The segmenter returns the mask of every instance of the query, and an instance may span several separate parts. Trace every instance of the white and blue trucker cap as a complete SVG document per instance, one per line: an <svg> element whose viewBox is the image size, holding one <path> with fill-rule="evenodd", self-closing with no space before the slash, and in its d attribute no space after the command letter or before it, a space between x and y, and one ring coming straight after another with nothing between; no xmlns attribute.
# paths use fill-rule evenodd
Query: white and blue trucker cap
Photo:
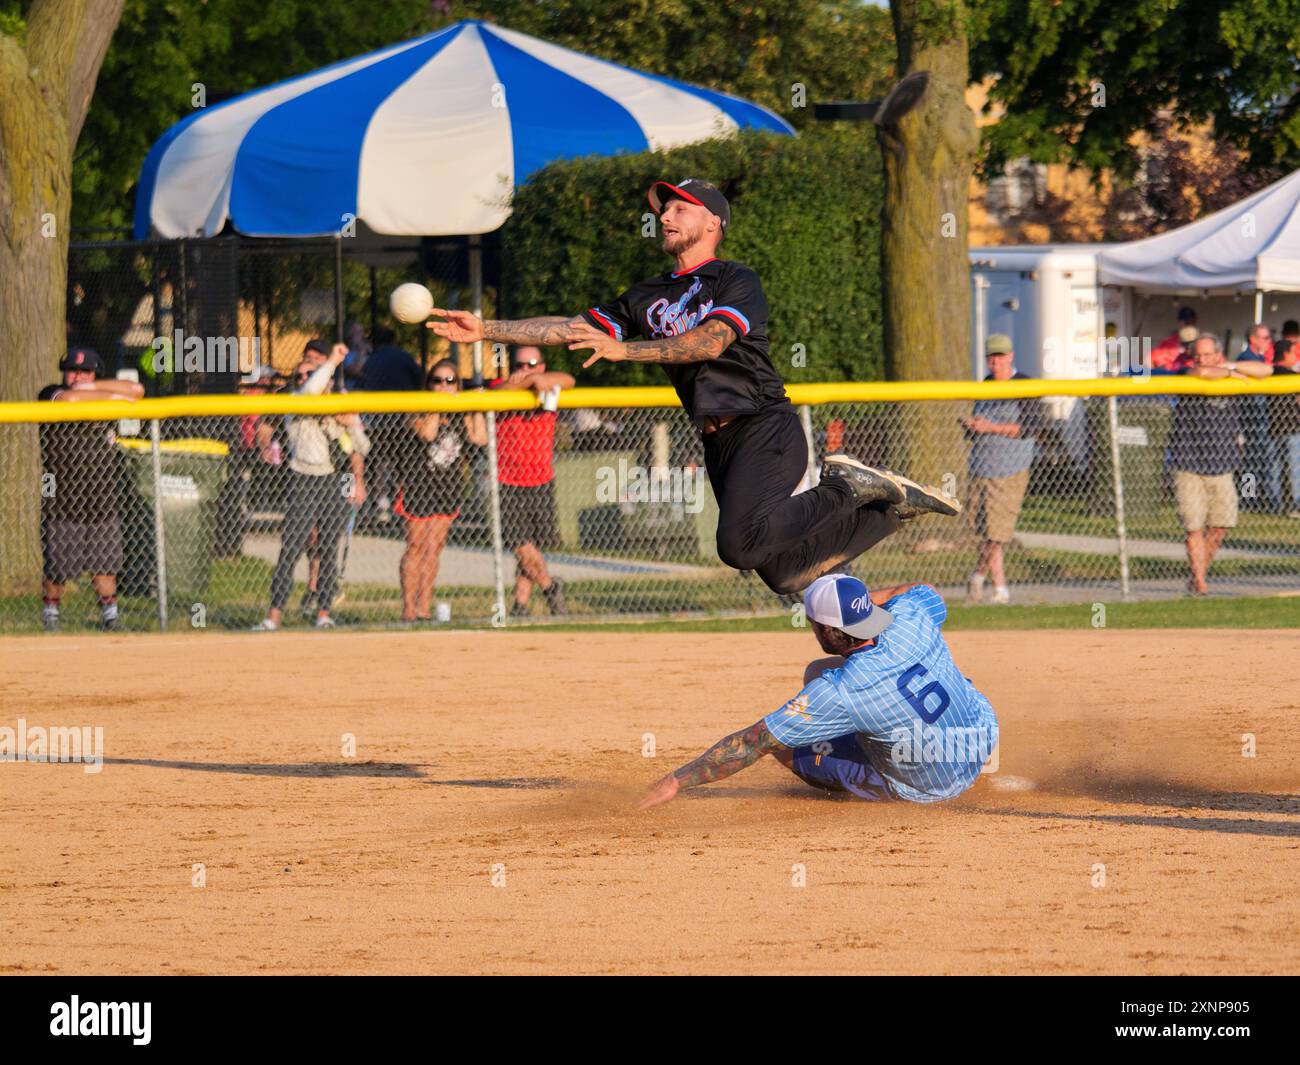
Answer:
<svg viewBox="0 0 1300 1065"><path fill-rule="evenodd" d="M875 638L894 621L891 614L872 603L868 590L861 580L846 574L828 574L820 577L805 590L804 603L807 616L818 623L841 630L853 636L865 639Z"/></svg>

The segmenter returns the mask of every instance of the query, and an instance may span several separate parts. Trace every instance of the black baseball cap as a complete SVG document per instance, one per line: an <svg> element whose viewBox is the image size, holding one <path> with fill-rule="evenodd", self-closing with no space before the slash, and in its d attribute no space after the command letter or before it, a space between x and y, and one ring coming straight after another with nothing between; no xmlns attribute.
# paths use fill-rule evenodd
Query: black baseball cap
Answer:
<svg viewBox="0 0 1300 1065"><path fill-rule="evenodd" d="M88 347L80 346L74 346L69 348L67 356L59 363L59 370L64 371L94 372L98 369L100 360L96 351Z"/></svg>
<svg viewBox="0 0 1300 1065"><path fill-rule="evenodd" d="M319 339L312 339L307 342L305 346L305 351L309 351L324 355L329 356L331 352L331 346L323 340Z"/></svg>
<svg viewBox="0 0 1300 1065"><path fill-rule="evenodd" d="M665 181L656 181L648 191L648 199L656 213L660 213L665 202L675 197L703 206L719 217L725 230L730 220L730 208L726 197L711 183L703 179L687 178L675 184Z"/></svg>

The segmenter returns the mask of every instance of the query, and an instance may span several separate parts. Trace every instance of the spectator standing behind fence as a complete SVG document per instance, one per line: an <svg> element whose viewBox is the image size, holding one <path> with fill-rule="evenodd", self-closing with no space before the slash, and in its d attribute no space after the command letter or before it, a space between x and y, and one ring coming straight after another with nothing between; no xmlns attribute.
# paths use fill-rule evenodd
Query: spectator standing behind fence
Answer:
<svg viewBox="0 0 1300 1065"><path fill-rule="evenodd" d="M282 462L288 443L285 433L287 420L281 416L259 426L257 439L264 461L273 465L276 476L283 473ZM300 606L301 616L308 621L315 616L319 583L320 555L318 531L314 526L309 534L306 550L308 562L308 578ZM318 338L307 341L300 362L293 372L287 386L288 391L293 392L302 387L311 375L329 356L332 349L330 344ZM286 505L287 485L281 484L276 492L276 506L282 509ZM342 598L336 593L336 601Z"/></svg>
<svg viewBox="0 0 1300 1065"><path fill-rule="evenodd" d="M1191 344L1199 334L1197 327L1197 313L1193 308L1187 306L1180 308L1177 316L1179 327L1151 349L1151 370L1160 373L1181 373L1192 364L1190 348Z"/></svg>
<svg viewBox="0 0 1300 1065"><path fill-rule="evenodd" d="M403 622L430 622L432 600L442 551L446 544L452 523L459 514L463 492L462 473L466 444L482 447L487 443L486 419L480 411L463 414L432 412L406 416L395 431L392 448L397 495L393 510L406 520L406 546L400 565ZM461 389L455 362L445 358L434 365L429 376L429 389L441 395L455 394Z"/></svg>
<svg viewBox="0 0 1300 1065"><path fill-rule="evenodd" d="M961 421L972 441L969 460L971 520L981 541L976 568L968 580L968 596L973 603L981 600L987 578L994 584L992 603L1009 603L1010 595L1004 568L1004 546L1014 539L1015 527L1027 488L1039 422L1038 400L1010 399L977 400L971 416ZM986 341L987 380L1002 381L1027 378L1015 370L1011 338L1002 334L993 334Z"/></svg>
<svg viewBox="0 0 1300 1065"><path fill-rule="evenodd" d="M349 505L356 508L365 500L364 459L371 445L358 414L322 417L286 416L286 429L289 447L289 482L280 553L272 578L271 608L267 617L255 628L262 631L278 630L292 586L294 569L315 526L321 562L317 602L316 628L333 627L330 611L337 588L339 541L346 525ZM337 343L328 359L313 368L304 383L293 391L301 395L321 395L331 390L334 374L348 352L345 346ZM312 365L300 364L299 372Z"/></svg>
<svg viewBox="0 0 1300 1065"><path fill-rule="evenodd" d="M543 401L542 409L503 413L497 420L498 478L500 485L501 519L505 546L513 550L517 563L512 616L526 616L534 584L541 589L553 616L567 612L562 581L549 575L542 550L557 545L554 485L554 437L558 418L555 402L561 389L574 387L575 379L565 372L548 372L541 349L532 345L515 348L510 377L494 382L491 387L504 390L534 390Z"/></svg>
<svg viewBox="0 0 1300 1065"><path fill-rule="evenodd" d="M410 353L396 345L395 333L389 327L379 326L372 331L373 349L366 358L361 379L362 390L373 392L419 391L425 388L425 375L420 365ZM392 455L391 436L401 423L399 419L381 415L368 418L373 446L371 460L372 478L376 491L375 499L381 522L387 523L396 476L395 469L396 458Z"/></svg>
<svg viewBox="0 0 1300 1065"><path fill-rule="evenodd" d="M1186 547L1191 573L1187 586L1190 595L1207 595L1209 567L1228 530L1237 524L1238 500L1232 473L1241 465L1239 397L1208 395L1183 395L1175 401L1169 444L1170 464L1174 472L1174 486L1179 517L1185 529ZM1212 334L1202 334L1193 344L1194 365L1185 373L1207 379L1267 376L1271 369L1263 363L1234 367L1226 363L1220 339Z"/></svg>
<svg viewBox="0 0 1300 1065"><path fill-rule="evenodd" d="M91 573L93 587L99 599L102 630L120 629L117 601L117 575L123 563L123 545L118 498L118 460L113 422L87 421L40 424L40 443L43 471L41 490L41 537L43 557L43 621L46 631L57 631L60 624L60 604L64 584L86 572ZM60 364L62 382L42 389L37 398L42 401L73 402L112 400L134 401L145 394L141 384L125 381L95 381L99 355L88 347L72 347Z"/></svg>
<svg viewBox="0 0 1300 1065"><path fill-rule="evenodd" d="M1252 478L1243 486L1242 503L1247 509L1277 513L1281 511L1281 463L1269 431L1267 398L1263 396L1244 396L1237 400L1245 449L1243 459L1244 471ZM1248 363L1271 367L1274 360L1274 346L1268 325L1256 324L1248 331L1246 346L1237 358L1237 366Z"/></svg>
<svg viewBox="0 0 1300 1065"><path fill-rule="evenodd" d="M1286 320L1281 327L1280 334L1280 339L1274 346L1274 365L1278 362L1279 354L1277 348L1281 342L1286 342L1293 346L1300 344L1300 323L1295 320Z"/></svg>
<svg viewBox="0 0 1300 1065"><path fill-rule="evenodd" d="M371 348L370 344L360 323L353 320L346 328L344 339L349 351L341 367L344 391L352 391L362 386L365 367Z"/></svg>
<svg viewBox="0 0 1300 1065"><path fill-rule="evenodd" d="M1292 392L1268 397L1268 407L1270 431L1280 459L1284 462L1287 470L1289 506L1287 518L1300 521L1300 393ZM1275 345L1273 374L1289 376L1300 374L1300 342L1284 339Z"/></svg>
<svg viewBox="0 0 1300 1065"><path fill-rule="evenodd" d="M424 386L424 374L419 364L410 353L396 345L396 336L392 329L380 325L372 333L374 347L365 360L362 375L362 386L365 391L409 391L422 390Z"/></svg>

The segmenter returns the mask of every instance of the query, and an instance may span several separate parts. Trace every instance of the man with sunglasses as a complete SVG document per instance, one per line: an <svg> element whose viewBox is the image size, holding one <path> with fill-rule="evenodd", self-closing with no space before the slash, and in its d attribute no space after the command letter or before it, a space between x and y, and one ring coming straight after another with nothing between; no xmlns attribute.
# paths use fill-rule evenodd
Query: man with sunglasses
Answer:
<svg viewBox="0 0 1300 1065"><path fill-rule="evenodd" d="M550 575L542 551L557 544L553 460L555 431L558 418L555 401L561 389L574 387L574 378L566 373L548 371L540 348L529 344L514 349L509 376L490 385L501 390L532 390L543 400L541 409L503 413L497 420L498 478L500 485L501 514L504 545L513 551L517 562L512 616L527 616L533 587L540 587L551 615L565 614L567 608L561 579Z"/></svg>
<svg viewBox="0 0 1300 1065"><path fill-rule="evenodd" d="M795 495L808 467L808 448L803 429L768 354L767 305L757 273L743 264L716 257L731 219L727 198L708 181L688 179L675 184L659 180L647 192L663 231L663 251L675 258L674 270L632 286L615 300L589 308L576 317L557 316L511 321L483 321L468 311L433 309L428 327L449 340L466 343L483 340L592 350L584 369L599 360L655 362L663 366L686 411L702 435L707 470L719 508L717 547L720 560L736 569L753 570L778 594L799 593L820 575L840 567L898 529L901 522L927 512L957 515L961 504L944 493L841 454L826 455L820 485Z"/></svg>

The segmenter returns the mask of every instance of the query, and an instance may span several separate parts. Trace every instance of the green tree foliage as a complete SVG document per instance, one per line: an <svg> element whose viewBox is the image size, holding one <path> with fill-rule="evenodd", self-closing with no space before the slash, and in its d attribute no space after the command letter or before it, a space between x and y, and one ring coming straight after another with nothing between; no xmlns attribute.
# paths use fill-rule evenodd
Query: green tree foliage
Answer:
<svg viewBox="0 0 1300 1065"><path fill-rule="evenodd" d="M1133 0L1118 4L1105 0L983 0L974 7L972 76L996 76L990 102L1006 108L1006 116L986 131L987 163L994 166L1021 155L1040 162L1067 161L1130 175L1138 161L1129 140L1137 130L1156 135L1170 114L1183 125L1212 121L1215 139L1246 151L1253 165L1300 167L1300 5L1294 0Z"/></svg>
<svg viewBox="0 0 1300 1065"><path fill-rule="evenodd" d="M773 362L788 382L882 377L879 269L881 170L877 146L856 127L815 127L795 139L756 132L670 151L552 164L516 193L515 211L503 230L502 306L505 317L575 313L598 302L612 299L634 282L672 269L645 194L653 180L700 176L716 182L730 198L734 218L721 255L747 263L760 274L770 308L769 332ZM601 363L583 373L583 384L663 384L658 366ZM572 369L580 364L573 354L556 351L554 364Z"/></svg>
<svg viewBox="0 0 1300 1065"><path fill-rule="evenodd" d="M774 110L800 129L811 123L813 101L876 98L889 88L893 67L892 33L886 8L858 0L744 0L734 3L704 3L699 0L482 0L450 4L450 18L476 16L591 54L646 71L743 96ZM796 86L805 87L805 105L798 104Z"/></svg>
<svg viewBox="0 0 1300 1065"><path fill-rule="evenodd" d="M195 83L203 85L208 104L427 32L463 18L478 17L640 69L744 96L773 108L799 127L810 121L813 101L878 95L886 86L892 65L892 41L886 11L857 0L702 5L695 0L498 0L474 3L386 0L378 5L347 0L210 0L179 4L171 0L128 0L78 146L74 171L74 226L85 229L128 227L133 216L135 183L149 146L170 126L194 112ZM0 0L0 26L20 25L24 2ZM798 85L804 86L803 107L793 106Z"/></svg>
<svg viewBox="0 0 1300 1065"><path fill-rule="evenodd" d="M172 0L129 0L105 61L74 161L73 225L81 229L129 227L133 216L135 186L148 148L170 126L195 112L195 85L201 85L208 105L428 31L428 0L386 0L378 5L349 0L203 0L197 3L177 3Z"/></svg>

